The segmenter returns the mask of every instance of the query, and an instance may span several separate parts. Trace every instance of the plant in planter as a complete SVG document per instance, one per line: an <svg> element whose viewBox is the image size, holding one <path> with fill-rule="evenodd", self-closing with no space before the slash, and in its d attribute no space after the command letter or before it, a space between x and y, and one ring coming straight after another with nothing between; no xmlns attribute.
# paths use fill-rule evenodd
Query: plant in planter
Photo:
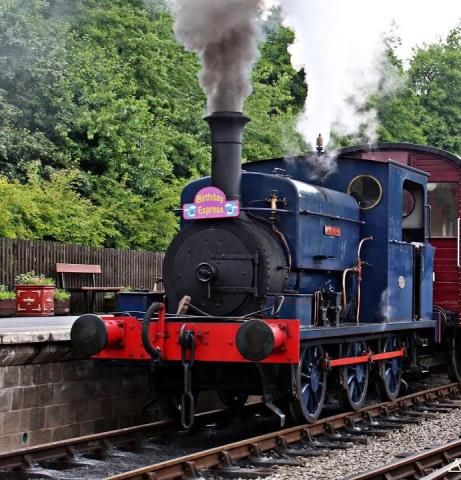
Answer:
<svg viewBox="0 0 461 480"><path fill-rule="evenodd" d="M16 316L49 316L54 314L54 292L55 288L54 281L50 278L48 278L42 274L37 274L33 271L17 275L15 284L16 294Z"/></svg>
<svg viewBox="0 0 461 480"><path fill-rule="evenodd" d="M55 315L65 315L69 314L70 310L70 305L71 293L66 290L62 289L56 289L54 292L54 311Z"/></svg>
<svg viewBox="0 0 461 480"><path fill-rule="evenodd" d="M14 291L9 290L6 285L0 285L0 317L9 317L14 316L16 309L16 295Z"/></svg>

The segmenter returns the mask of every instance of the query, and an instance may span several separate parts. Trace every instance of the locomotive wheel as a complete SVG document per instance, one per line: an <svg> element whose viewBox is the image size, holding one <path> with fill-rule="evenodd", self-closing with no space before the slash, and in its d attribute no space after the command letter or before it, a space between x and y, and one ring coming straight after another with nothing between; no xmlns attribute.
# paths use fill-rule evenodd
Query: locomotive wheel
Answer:
<svg viewBox="0 0 461 480"><path fill-rule="evenodd" d="M379 374L377 384L377 390L378 394L382 400L394 400L399 394L401 385L402 371L402 357L397 357L380 361L378 366ZM383 341L384 347L383 352L388 352L395 351L401 348L401 342L399 338L394 336L386 339Z"/></svg>
<svg viewBox="0 0 461 480"><path fill-rule="evenodd" d="M218 397L222 404L226 407L232 409L237 409L243 407L246 403L248 399L248 395L244 393L239 393L222 390L218 390Z"/></svg>
<svg viewBox="0 0 461 480"><path fill-rule="evenodd" d="M294 397L290 402L290 411L293 418L297 423L314 422L319 416L322 410L325 398L326 388L326 371L322 365L324 351L321 345L302 347L300 354L300 363L296 366L292 367L292 385Z"/></svg>
<svg viewBox="0 0 461 480"><path fill-rule="evenodd" d="M341 368L340 375L340 381L343 388L342 399L345 406L354 410L359 409L364 403L366 398L369 380L369 367L368 363L361 363L363 364L347 365ZM366 344L362 341L348 343L345 357L356 357L364 355L366 351Z"/></svg>
<svg viewBox="0 0 461 480"><path fill-rule="evenodd" d="M461 332L457 329L450 332L452 336L449 341L450 341L448 357L448 367L447 372L449 377L451 381L456 382L461 382Z"/></svg>

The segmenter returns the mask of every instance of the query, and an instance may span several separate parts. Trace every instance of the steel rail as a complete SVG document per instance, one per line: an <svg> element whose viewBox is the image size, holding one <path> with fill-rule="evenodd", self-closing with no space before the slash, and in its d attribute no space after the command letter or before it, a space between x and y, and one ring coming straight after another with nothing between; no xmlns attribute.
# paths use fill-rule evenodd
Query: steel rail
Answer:
<svg viewBox="0 0 461 480"><path fill-rule="evenodd" d="M461 478L461 462L459 458L447 465L423 477L421 480L440 480L448 478L451 480L453 480Z"/></svg>
<svg viewBox="0 0 461 480"><path fill-rule="evenodd" d="M444 445L409 456L398 461L383 465L375 469L364 472L348 478L351 480L401 480L418 478L422 480L433 480L449 478L450 470L460 476L459 462L453 462L461 457L461 440L455 440Z"/></svg>
<svg viewBox="0 0 461 480"><path fill-rule="evenodd" d="M237 461L251 457L259 456L263 453L298 442L309 441L314 437L325 434L330 434L340 429L349 427L357 422L368 421L381 415L416 406L461 392L461 384L456 383L446 385L411 394L397 399L393 401L367 406L357 411L349 412L322 419L314 423L292 427L218 447L177 458L109 477L107 480L170 480L179 478L196 477L198 471L217 467L225 467Z"/></svg>
<svg viewBox="0 0 461 480"><path fill-rule="evenodd" d="M49 460L57 460L69 458L74 458L79 454L86 454L100 451L103 452L112 447L141 443L143 437L150 434L160 434L175 430L176 424L170 419L140 425L73 438L19 449L10 452L0 453L0 471L30 467L37 463ZM197 422L213 422L230 413L230 409L219 409L194 415ZM260 411L262 407L262 403L252 403L245 407L249 412Z"/></svg>

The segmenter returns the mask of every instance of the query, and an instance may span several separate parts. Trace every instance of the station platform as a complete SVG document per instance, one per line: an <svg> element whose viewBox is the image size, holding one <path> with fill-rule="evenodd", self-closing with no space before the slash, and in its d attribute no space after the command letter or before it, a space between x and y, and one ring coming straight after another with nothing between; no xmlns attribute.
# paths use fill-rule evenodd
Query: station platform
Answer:
<svg viewBox="0 0 461 480"><path fill-rule="evenodd" d="M42 342L66 342L70 340L70 331L74 322L79 316L54 316L52 317L12 317L0 319L0 345L28 344Z"/></svg>
<svg viewBox="0 0 461 480"><path fill-rule="evenodd" d="M162 414L159 406L155 406L148 417L143 407L151 400L150 384L151 374L147 365L121 365L96 362L73 351L70 340L71 328L78 316L72 316L0 318L0 454L16 449L135 425L141 423L160 419Z"/></svg>

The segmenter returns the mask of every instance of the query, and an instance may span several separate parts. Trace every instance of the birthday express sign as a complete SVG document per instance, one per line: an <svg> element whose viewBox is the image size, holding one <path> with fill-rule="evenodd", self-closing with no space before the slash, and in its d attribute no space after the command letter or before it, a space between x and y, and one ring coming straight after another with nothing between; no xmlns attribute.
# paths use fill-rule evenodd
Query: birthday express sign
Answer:
<svg viewBox="0 0 461 480"><path fill-rule="evenodd" d="M223 192L219 189L215 187L204 187L195 194L194 203L184 204L182 208L183 214L183 218L186 220L194 220L220 218L238 217L240 212L238 200L228 200Z"/></svg>

